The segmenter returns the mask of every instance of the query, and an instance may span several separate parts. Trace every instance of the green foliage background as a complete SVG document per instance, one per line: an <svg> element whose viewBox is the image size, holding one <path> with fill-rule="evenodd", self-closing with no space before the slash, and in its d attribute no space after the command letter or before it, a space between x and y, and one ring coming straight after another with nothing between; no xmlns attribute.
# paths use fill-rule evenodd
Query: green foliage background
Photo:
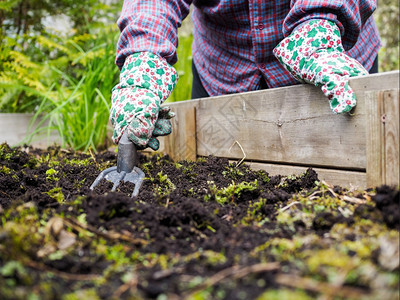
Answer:
<svg viewBox="0 0 400 300"><path fill-rule="evenodd" d="M399 39L399 18L400 14L399 9L399 0L385 0L383 1L378 1L378 7L375 13L375 17L379 31L382 41L382 47L379 53L379 66L380 72L395 70L399 70L399 48L400 44Z"/></svg>
<svg viewBox="0 0 400 300"><path fill-rule="evenodd" d="M63 144L79 149L97 148L106 147L109 102L112 87L117 83L119 71L114 63L115 47L119 32L116 23L123 1L65 0L8 0L0 2L0 112L35 112L46 116L49 125L48 129L55 128L63 138ZM382 39L383 46L379 54L380 72L399 69L399 4L397 0L379 1L375 16ZM191 49L192 39L190 21L188 17L180 31L178 54L179 61L175 66L180 77L176 88L168 100L170 102L190 99L192 78L191 69ZM47 17L67 16L72 29L63 33L44 26Z"/></svg>
<svg viewBox="0 0 400 300"><path fill-rule="evenodd" d="M72 78L79 81L87 72L87 64L93 59L113 56L114 49L107 44L114 44L117 31L114 20L118 12L116 7L106 5L93 0L73 1L66 0L50 1L22 0L15 0L0 3L0 32L1 36L0 53L0 112L32 112L44 97L56 97L61 89L66 95L71 92L67 77ZM44 17L57 16L63 13L69 18L72 25L71 33L65 34L46 28L43 24ZM114 67L115 71L97 85L101 86L108 81L115 81L118 70ZM109 59L109 63L113 63L113 59Z"/></svg>

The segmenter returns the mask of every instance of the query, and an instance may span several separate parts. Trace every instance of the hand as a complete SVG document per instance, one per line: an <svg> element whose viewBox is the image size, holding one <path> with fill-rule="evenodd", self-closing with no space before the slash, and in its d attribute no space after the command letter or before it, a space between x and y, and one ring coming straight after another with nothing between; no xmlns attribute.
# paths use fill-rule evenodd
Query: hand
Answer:
<svg viewBox="0 0 400 300"><path fill-rule="evenodd" d="M152 137L149 139L148 146L154 150L158 150L159 148L159 142L157 138L156 137L160 136L164 136L170 134L172 131L172 125L170 119L174 117L175 115L174 113L170 111L170 107L160 107L158 118L155 124Z"/></svg>
<svg viewBox="0 0 400 300"><path fill-rule="evenodd" d="M349 112L356 104L356 98L354 93L349 84L349 78L355 76L366 75L369 73L359 62L345 54L341 41L340 33L338 27L333 22L325 20L311 20L304 25L297 28L274 49L274 54L282 64L298 81L313 84L321 88L324 94L328 97L331 110L335 113L340 113Z"/></svg>
<svg viewBox="0 0 400 300"><path fill-rule="evenodd" d="M114 127L113 140L117 144L125 130L128 130L128 137L140 150L149 147L157 151L159 147L159 142L155 137L171 133L171 126L170 119L175 115L167 108L160 108L161 104L171 93L177 81L176 70L157 56L148 52L134 53L126 59L124 66L121 71L120 83L113 88L112 97L112 106L110 112L110 116L111 122Z"/></svg>

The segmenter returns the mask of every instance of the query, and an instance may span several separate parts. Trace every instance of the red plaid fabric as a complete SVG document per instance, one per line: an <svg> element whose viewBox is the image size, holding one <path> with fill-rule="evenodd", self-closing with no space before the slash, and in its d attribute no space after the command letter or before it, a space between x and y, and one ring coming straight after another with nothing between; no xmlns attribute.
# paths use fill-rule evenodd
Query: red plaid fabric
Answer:
<svg viewBox="0 0 400 300"><path fill-rule="evenodd" d="M258 89L262 75L270 88L291 85L299 83L281 65L273 54L273 48L297 26L310 19L325 19L335 22L341 31L342 41L348 55L358 60L369 71L381 45L379 35L372 14L376 7L376 1L368 0L351 1L305 0L300 1L292 0L271 1L259 0L141 0L125 0L120 18L117 23L121 31L117 47L116 63L121 68L126 57L135 52L148 51L159 55L172 65L177 61L176 50L178 43L177 31L183 19L188 15L190 6L193 2L194 7L192 16L194 25L193 59L204 87L210 96L248 91Z"/></svg>

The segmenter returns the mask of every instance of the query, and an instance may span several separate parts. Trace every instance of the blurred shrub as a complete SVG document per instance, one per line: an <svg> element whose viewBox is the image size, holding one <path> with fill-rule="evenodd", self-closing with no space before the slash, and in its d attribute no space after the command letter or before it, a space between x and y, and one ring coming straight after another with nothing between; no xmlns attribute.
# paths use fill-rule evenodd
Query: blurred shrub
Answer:
<svg viewBox="0 0 400 300"><path fill-rule="evenodd" d="M94 0L72 1L52 1L16 0L6 4L1 3L0 8L1 37L0 52L0 112L35 112L35 120L40 114L42 122L37 130L59 131L62 141L62 147L69 146L77 150L100 149L107 146L107 128L112 87L118 82L119 71L114 63L116 43L119 31L115 23L119 13L121 3L106 5ZM66 16L70 29L58 31L49 27L43 26L45 16Z"/></svg>
<svg viewBox="0 0 400 300"><path fill-rule="evenodd" d="M374 14L382 41L382 47L379 53L379 71L382 72L394 70L399 70L399 0L386 0L384 1L378 1L376 13Z"/></svg>
<svg viewBox="0 0 400 300"><path fill-rule="evenodd" d="M115 45L117 38L116 29L113 25L109 28L104 28L100 35L88 34L77 36L72 40L66 41L65 54L68 59L68 65L73 68L73 72L67 69L63 70L54 66L50 66L49 70L58 76L58 80L52 82L46 93L41 93L41 101L36 110L34 120L39 117L41 121L36 132L45 130L49 132L56 130L61 138L61 143L63 147L67 145L76 150L82 150L86 151L90 148L96 151L107 148L110 142L107 138L107 129L112 88L118 81L119 70L114 63L115 51ZM79 37L84 40L89 39L96 42L88 44L84 43L81 47Z"/></svg>
<svg viewBox="0 0 400 300"><path fill-rule="evenodd" d="M187 100L191 99L192 79L192 70L191 66L192 62L192 49L191 49L193 38L193 34L183 34L179 36L179 44L177 49L178 61L174 66L178 73L179 79L177 84L174 90L170 96L167 100L167 102L173 102Z"/></svg>
<svg viewBox="0 0 400 300"><path fill-rule="evenodd" d="M120 4L106 5L94 0L84 0L80 1L64 0L43 1L31 0L14 0L0 3L0 112L30 112L35 109L43 96L53 94L54 83L62 85L64 90L68 90L68 81L63 78L63 73L79 80L87 71L84 63L95 56L95 52L82 56L82 53L98 47L102 43L115 43L114 35L119 31L114 24L120 9ZM45 18L65 16L72 29L66 32L58 32L44 26ZM109 31L110 24L116 28ZM98 38L108 32L104 38ZM115 73L119 70L115 67Z"/></svg>

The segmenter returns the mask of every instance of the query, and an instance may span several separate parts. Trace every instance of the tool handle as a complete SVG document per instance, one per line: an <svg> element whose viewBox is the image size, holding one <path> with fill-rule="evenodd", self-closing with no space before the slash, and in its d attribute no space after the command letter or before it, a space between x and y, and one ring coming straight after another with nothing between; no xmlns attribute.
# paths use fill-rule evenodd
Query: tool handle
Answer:
<svg viewBox="0 0 400 300"><path fill-rule="evenodd" d="M128 173L132 171L134 167L138 165L138 156L136 147L134 143L128 139L127 131L126 129L120 140L118 145L117 168L117 172L120 172L119 173L123 171Z"/></svg>

